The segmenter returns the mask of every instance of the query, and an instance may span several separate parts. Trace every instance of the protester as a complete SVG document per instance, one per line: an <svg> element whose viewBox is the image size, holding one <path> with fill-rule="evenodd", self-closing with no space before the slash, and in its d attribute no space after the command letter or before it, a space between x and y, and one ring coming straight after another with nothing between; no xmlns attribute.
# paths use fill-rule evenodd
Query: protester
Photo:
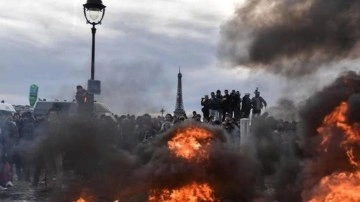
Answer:
<svg viewBox="0 0 360 202"><path fill-rule="evenodd" d="M194 117L194 121L197 122L201 122L201 116L202 115L198 114Z"/></svg>
<svg viewBox="0 0 360 202"><path fill-rule="evenodd" d="M232 119L230 115L231 114L227 115L226 116L223 123L222 124L223 129L227 132L228 136L230 141L234 147L234 148L238 148L238 146L240 142L240 132L239 127L236 123L236 122L233 118Z"/></svg>
<svg viewBox="0 0 360 202"><path fill-rule="evenodd" d="M161 126L160 132L164 132L171 128L173 125L173 118L171 114L166 114L165 117L165 119Z"/></svg>
<svg viewBox="0 0 360 202"><path fill-rule="evenodd" d="M236 120L234 121L239 121L241 117L241 101L242 103L241 95L239 91L236 91L233 96L232 105L233 115L232 117Z"/></svg>
<svg viewBox="0 0 360 202"><path fill-rule="evenodd" d="M4 123L2 127L2 131L1 140L2 150L1 152L3 156L1 161L6 161L5 165L6 164L10 164L10 172L9 177L10 175L10 179L7 183L7 186L13 186L13 182L12 184L13 178L12 165L16 163L15 160L15 145L17 145L19 141L19 130L16 124L13 119L13 116L10 114L5 117Z"/></svg>
<svg viewBox="0 0 360 202"><path fill-rule="evenodd" d="M195 119L197 115L197 112L195 111L193 111L192 115L192 119Z"/></svg>
<svg viewBox="0 0 360 202"><path fill-rule="evenodd" d="M216 96L214 92L211 92L211 101L210 108L209 113L210 111L210 116L212 117L211 121L218 120L220 119L220 113L219 115L220 105L220 101Z"/></svg>
<svg viewBox="0 0 360 202"><path fill-rule="evenodd" d="M225 119L226 113L227 115L230 111L230 96L228 90L226 90L225 89L224 94L221 99L222 100L221 103L222 115L222 119L220 120L224 121Z"/></svg>
<svg viewBox="0 0 360 202"><path fill-rule="evenodd" d="M27 181L30 181L30 177L31 161L27 158L29 155L29 151L24 150L24 148L26 148L33 142L34 138L35 124L35 120L31 113L32 112L24 112L21 116L21 120L19 125L20 139L20 140L16 147L15 152L15 164L17 176L19 180L24 179Z"/></svg>
<svg viewBox="0 0 360 202"><path fill-rule="evenodd" d="M241 116L241 118L249 118L252 106L252 103L250 97L250 93L246 93L244 97L242 99Z"/></svg>
<svg viewBox="0 0 360 202"><path fill-rule="evenodd" d="M11 165L10 165L8 160L4 154L1 154L0 165L0 190L7 190L9 186L10 187L13 186L12 182L11 169Z"/></svg>
<svg viewBox="0 0 360 202"><path fill-rule="evenodd" d="M229 113L232 118L235 116L236 102L236 91L234 90L232 90L230 94L229 107Z"/></svg>
<svg viewBox="0 0 360 202"><path fill-rule="evenodd" d="M267 103L260 95L260 93L257 88L255 91L255 97L252 98L251 102L252 108L252 112L254 117L258 116L261 114L261 110L263 109L264 106L266 109L267 105Z"/></svg>
<svg viewBox="0 0 360 202"><path fill-rule="evenodd" d="M76 88L77 90L75 98L76 98L76 102L78 103L78 110L79 114L83 114L82 115L86 114L88 109L87 108L86 103L91 100L86 100L88 99L88 95L87 90L86 90L80 85L79 84Z"/></svg>
<svg viewBox="0 0 360 202"><path fill-rule="evenodd" d="M38 149L35 156L35 167L33 183L34 186L37 186L39 182L41 173L44 172L46 186L54 179L56 179L56 184L54 185L58 187L61 185L62 175L62 157L61 148L56 147L55 144L59 138L58 132L61 125L61 120L59 115L59 111L56 107L52 107L47 114L46 120L39 126L35 132L37 141L40 141L40 145L38 145ZM46 153L42 153L45 149Z"/></svg>
<svg viewBox="0 0 360 202"><path fill-rule="evenodd" d="M211 100L210 100L208 95L205 95L204 98L201 99L201 106L203 106L202 109L204 121L207 122L209 121L210 111L211 104Z"/></svg>
<svg viewBox="0 0 360 202"><path fill-rule="evenodd" d="M216 93L216 97L218 101L218 118L221 123L223 116L223 107L224 109L223 101L223 97L220 90L217 90Z"/></svg>

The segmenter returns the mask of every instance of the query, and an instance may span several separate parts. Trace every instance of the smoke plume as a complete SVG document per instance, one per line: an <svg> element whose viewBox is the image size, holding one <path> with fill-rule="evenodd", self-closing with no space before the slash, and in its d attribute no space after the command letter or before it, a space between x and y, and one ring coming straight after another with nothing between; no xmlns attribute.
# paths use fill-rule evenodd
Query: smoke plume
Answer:
<svg viewBox="0 0 360 202"><path fill-rule="evenodd" d="M224 201L249 201L255 197L255 184L258 173L255 160L250 158L243 154L231 149L224 131L220 128L190 123L177 126L164 134L160 134L152 141L140 143L137 147L129 149L124 147L124 141L135 142L138 138L135 133L127 134L119 134L109 122L94 122L90 124L83 120L74 120L65 121L57 130L48 130L30 149L34 158L46 153L49 160L54 157L61 151L63 155L64 178L62 182L62 188L54 192L51 201L57 202L70 201L76 201L80 196L91 202L119 200L124 201L136 201L140 202L147 201L149 191L167 188L177 188L194 181L209 183L214 190L216 197ZM210 132L213 136L213 141L208 151L209 157L205 163L200 165L191 163L175 156L167 148L166 144L179 130L183 130L191 126L200 127Z"/></svg>
<svg viewBox="0 0 360 202"><path fill-rule="evenodd" d="M351 96L360 92L360 77L358 73L350 71L351 72L345 72L331 84L324 88L323 90L316 93L309 98L301 109L300 114L302 120L304 132L307 136L315 136L317 133L316 129L320 126L322 122L324 117L332 111L337 106L343 101L348 101ZM352 103L356 101L352 101Z"/></svg>
<svg viewBox="0 0 360 202"><path fill-rule="evenodd" d="M222 37L219 46L219 54L220 60L233 66L243 66L253 69L262 69L291 77L301 76L314 72L323 66L324 68L332 63L344 59L353 59L359 57L358 50L358 43L360 39L360 2L355 0L277 0L273 1L261 0L248 0L243 6L236 10L235 16L222 27L221 33Z"/></svg>
<svg viewBox="0 0 360 202"><path fill-rule="evenodd" d="M265 113L263 115L253 120L252 125L252 131L250 144L254 145L255 149L255 158L259 164L261 171L258 181L259 181L260 189L264 196L263 198L269 201L299 201L301 191L298 186L296 186L298 178L297 177L301 170L300 162L301 156L298 152L299 147L296 143L298 136L296 132L296 124L285 121L279 121Z"/></svg>

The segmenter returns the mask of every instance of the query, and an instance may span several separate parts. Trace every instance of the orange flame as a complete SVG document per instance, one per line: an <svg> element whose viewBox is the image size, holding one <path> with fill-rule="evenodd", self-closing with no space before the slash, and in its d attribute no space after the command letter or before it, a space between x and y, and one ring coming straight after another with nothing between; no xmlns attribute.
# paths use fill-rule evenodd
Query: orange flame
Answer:
<svg viewBox="0 0 360 202"><path fill-rule="evenodd" d="M160 202L158 201L165 202L198 202L202 201L211 202L215 201L213 198L213 191L208 184L206 184L192 183L192 184L184 186L179 189L174 189L170 190L168 189L164 189L160 191L153 191L150 193L149 202Z"/></svg>
<svg viewBox="0 0 360 202"><path fill-rule="evenodd" d="M178 131L174 137L167 143L170 151L178 157L186 159L191 161L196 160L203 160L208 157L207 150L207 146L209 146L211 141L213 137L211 133L204 129L195 127L191 127L182 131Z"/></svg>
<svg viewBox="0 0 360 202"><path fill-rule="evenodd" d="M86 202L86 200L82 198L80 198L75 202Z"/></svg>
<svg viewBox="0 0 360 202"><path fill-rule="evenodd" d="M344 135L344 140L341 141L339 146L344 150L348 158L349 164L353 166L356 171L352 173L348 172L335 173L322 178L316 189L316 194L309 202L335 202L339 201L346 202L360 201L360 174L359 159L356 159L353 147L354 143L359 144L360 142L360 136L359 123L351 124L347 123L346 116L348 109L348 105L346 102L342 102L336 109L324 118L322 126L317 129L322 138L321 146L325 148L324 151L327 152L327 146L332 135L333 129L335 128L341 131Z"/></svg>
<svg viewBox="0 0 360 202"><path fill-rule="evenodd" d="M179 130L172 139L168 141L167 145L172 154L173 154L177 157L185 159L192 163L199 163L205 160L209 157L208 152L208 148L213 138L213 134L208 130L196 127L190 127L183 130ZM213 191L209 185L205 183L193 182L189 184L184 186L177 189L170 189L154 190L150 191L149 202L200 202L202 201L211 202L215 201Z"/></svg>
<svg viewBox="0 0 360 202"><path fill-rule="evenodd" d="M332 128L335 127L342 131L346 138L339 144L345 150L348 157L350 163L354 166L358 167L358 163L356 162L355 157L353 153L353 149L350 144L356 143L360 143L360 132L357 124L352 125L348 124L346 118L346 114L348 109L348 105L346 102L342 102L339 106L335 108L335 110L325 117L322 126L316 131L321 135L323 139L321 143L322 146L325 146L325 151L327 151L326 147L330 138L332 134Z"/></svg>
<svg viewBox="0 0 360 202"><path fill-rule="evenodd" d="M81 198L80 198L76 201L74 202L87 202L85 199ZM119 200L115 200L114 202L119 202Z"/></svg>
<svg viewBox="0 0 360 202"><path fill-rule="evenodd" d="M324 177L320 182L317 192L318 192L317 196L316 196L308 202L355 202L360 201L360 188L359 184L360 180L360 172L351 173L347 173L343 172L343 173L334 174L329 176Z"/></svg>

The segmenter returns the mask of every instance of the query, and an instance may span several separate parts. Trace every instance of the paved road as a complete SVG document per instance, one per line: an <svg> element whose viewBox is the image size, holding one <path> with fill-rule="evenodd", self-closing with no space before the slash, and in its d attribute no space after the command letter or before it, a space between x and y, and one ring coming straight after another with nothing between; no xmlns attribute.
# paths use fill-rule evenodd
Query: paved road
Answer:
<svg viewBox="0 0 360 202"><path fill-rule="evenodd" d="M28 182L16 181L14 183L15 186L5 191L0 191L0 201L3 202L45 202L48 200L46 200L48 193L46 192L42 189L34 189Z"/></svg>
<svg viewBox="0 0 360 202"><path fill-rule="evenodd" d="M14 187L10 188L6 191L0 191L0 202L48 202L49 198L50 192L45 191L45 187L43 184L38 186L40 187L38 188L34 188L29 182L19 181L15 181L14 183ZM136 197L131 197L123 201L130 202L136 202L143 201L141 202L147 201L146 198L147 198L145 193L144 195L134 196ZM265 186L267 187L266 193L263 193L268 196L274 195L274 191L271 187L269 180L266 180Z"/></svg>

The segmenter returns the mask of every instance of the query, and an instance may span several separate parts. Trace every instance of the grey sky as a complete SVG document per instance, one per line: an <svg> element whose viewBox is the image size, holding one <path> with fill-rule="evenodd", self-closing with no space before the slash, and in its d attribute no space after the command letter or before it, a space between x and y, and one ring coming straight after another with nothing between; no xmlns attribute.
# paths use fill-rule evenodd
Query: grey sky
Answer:
<svg viewBox="0 0 360 202"><path fill-rule="evenodd" d="M96 79L102 80L103 94L96 98L106 103L117 113L132 113L159 112L162 107L168 112L174 112L178 66L182 66L184 103L188 113L194 110L200 111L200 97L215 90L236 89L242 93L254 91L257 86L270 104L275 104L277 99L293 85L282 78L260 72L252 72L241 69L225 69L220 67L216 57L221 25L231 17L236 7L244 0L196 0L196 2L189 0L119 0L115 1L103 0L107 8L105 17L101 26L97 26L96 45ZM90 25L85 23L82 6L85 0L58 1L54 0L17 0L15 1L0 1L0 7L5 9L0 14L0 25L3 29L0 33L0 82L0 98L12 104L28 104L29 86L34 83L40 86L39 98L73 100L76 84L85 85L90 75L90 58L91 38Z"/></svg>

